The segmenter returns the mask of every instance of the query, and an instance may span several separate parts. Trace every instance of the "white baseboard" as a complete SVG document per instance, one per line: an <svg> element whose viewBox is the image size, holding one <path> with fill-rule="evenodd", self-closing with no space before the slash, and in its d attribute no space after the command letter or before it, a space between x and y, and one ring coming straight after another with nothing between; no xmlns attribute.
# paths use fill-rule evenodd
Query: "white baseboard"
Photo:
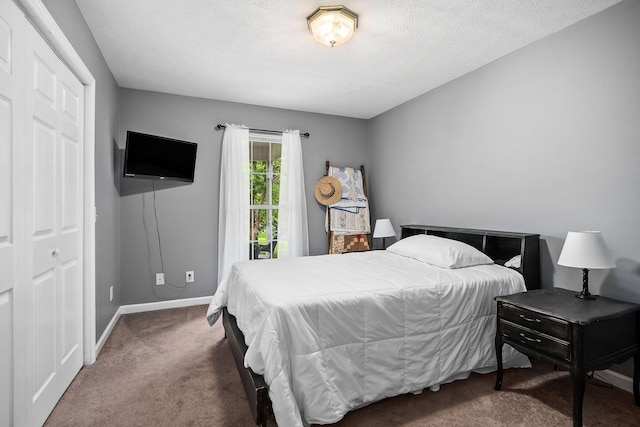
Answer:
<svg viewBox="0 0 640 427"><path fill-rule="evenodd" d="M95 354L96 360L99 355L103 347L121 315L121 308L120 306L105 329L99 340L97 341L95 350Z"/></svg>
<svg viewBox="0 0 640 427"><path fill-rule="evenodd" d="M121 314L126 314L143 312L160 310L208 304L212 301L212 296L208 296L206 297L199 297L195 298L171 300L158 302L126 305L120 307Z"/></svg>
<svg viewBox="0 0 640 427"><path fill-rule="evenodd" d="M633 393L633 382L632 378L614 371L609 369L601 371L597 371L597 374L602 377L616 387L631 393Z"/></svg>
<svg viewBox="0 0 640 427"><path fill-rule="evenodd" d="M212 296L208 296L206 297L202 297L164 301L158 302L126 305L120 306L105 329L105 330L96 344L96 359L114 328L121 315L126 314L136 313L160 310L200 305L205 305L211 302Z"/></svg>

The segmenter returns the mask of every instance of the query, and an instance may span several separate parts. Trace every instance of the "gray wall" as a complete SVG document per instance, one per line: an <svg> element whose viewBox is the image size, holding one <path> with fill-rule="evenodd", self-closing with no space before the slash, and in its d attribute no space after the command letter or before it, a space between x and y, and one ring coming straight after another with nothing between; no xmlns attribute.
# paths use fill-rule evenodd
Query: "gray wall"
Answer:
<svg viewBox="0 0 640 427"><path fill-rule="evenodd" d="M95 165L95 192L97 213L96 232L96 336L98 340L121 304L120 257L120 202L114 179L114 172L117 168L113 154L113 145L118 133L118 87L74 0L43 0L43 2L96 80ZM114 300L109 302L109 289L114 286Z"/></svg>
<svg viewBox="0 0 640 427"><path fill-rule="evenodd" d="M593 291L640 302L640 192L638 188L640 181L640 77L640 1L627 1L527 47L372 119L369 128L371 147L371 194L379 203L374 206L375 216L391 218L394 224L418 223L541 233L543 240L543 285L581 289L581 271L556 265L566 233L571 230L601 230L617 260L618 268L610 271L592 271L589 276Z"/></svg>
<svg viewBox="0 0 640 427"><path fill-rule="evenodd" d="M326 235L324 231L324 212L313 196L313 185L324 174L326 159L336 164L368 167L367 121L362 120L151 92L128 89L120 89L120 128L118 143L123 151L125 147L127 129L199 143L194 183L187 185L164 183L156 188L156 206L161 239L165 274L168 281L183 287L185 271L194 270L196 281L182 291L169 286L155 286L155 274L161 270L151 182L137 179L123 179L121 186L121 228L122 304L152 302L168 299L208 296L214 293L217 283L217 238L220 155L223 132L214 130L217 123L232 123L267 129L298 129L312 134L309 139L302 138L311 254L326 253Z"/></svg>

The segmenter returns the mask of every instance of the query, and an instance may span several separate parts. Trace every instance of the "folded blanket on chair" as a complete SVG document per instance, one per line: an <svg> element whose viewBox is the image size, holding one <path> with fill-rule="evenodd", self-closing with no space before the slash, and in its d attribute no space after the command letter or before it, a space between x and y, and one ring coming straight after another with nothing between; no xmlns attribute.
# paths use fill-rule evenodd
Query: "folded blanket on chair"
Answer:
<svg viewBox="0 0 640 427"><path fill-rule="evenodd" d="M331 231L338 235L355 234L366 234L371 233L368 200L364 192L363 177L361 171L348 167L341 168L329 166L328 175L336 178L341 183L343 190L342 198L336 204L329 206L331 221Z"/></svg>

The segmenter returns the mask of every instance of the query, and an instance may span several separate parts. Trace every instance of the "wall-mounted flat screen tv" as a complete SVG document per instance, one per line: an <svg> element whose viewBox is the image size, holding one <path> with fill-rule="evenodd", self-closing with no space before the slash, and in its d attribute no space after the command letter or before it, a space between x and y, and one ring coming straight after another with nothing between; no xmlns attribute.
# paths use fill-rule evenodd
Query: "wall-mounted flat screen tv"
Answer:
<svg viewBox="0 0 640 427"><path fill-rule="evenodd" d="M123 176L128 177L152 179L175 180L193 182L195 169L197 147L196 143L136 132L128 131L125 150L124 171Z"/></svg>

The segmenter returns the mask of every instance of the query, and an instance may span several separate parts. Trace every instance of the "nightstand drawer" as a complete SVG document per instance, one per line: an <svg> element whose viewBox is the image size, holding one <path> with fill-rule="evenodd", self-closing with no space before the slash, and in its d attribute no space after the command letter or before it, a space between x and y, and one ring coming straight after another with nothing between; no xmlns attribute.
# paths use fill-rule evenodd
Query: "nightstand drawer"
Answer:
<svg viewBox="0 0 640 427"><path fill-rule="evenodd" d="M499 304L500 310L500 317L514 323L543 333L562 340L570 341L570 327L568 322L539 313L518 307L507 303Z"/></svg>
<svg viewBox="0 0 640 427"><path fill-rule="evenodd" d="M558 357L566 361L571 361L571 350L569 342L557 339L553 337L533 330L525 327L520 326L505 320L500 320L500 333L506 338L541 352Z"/></svg>

